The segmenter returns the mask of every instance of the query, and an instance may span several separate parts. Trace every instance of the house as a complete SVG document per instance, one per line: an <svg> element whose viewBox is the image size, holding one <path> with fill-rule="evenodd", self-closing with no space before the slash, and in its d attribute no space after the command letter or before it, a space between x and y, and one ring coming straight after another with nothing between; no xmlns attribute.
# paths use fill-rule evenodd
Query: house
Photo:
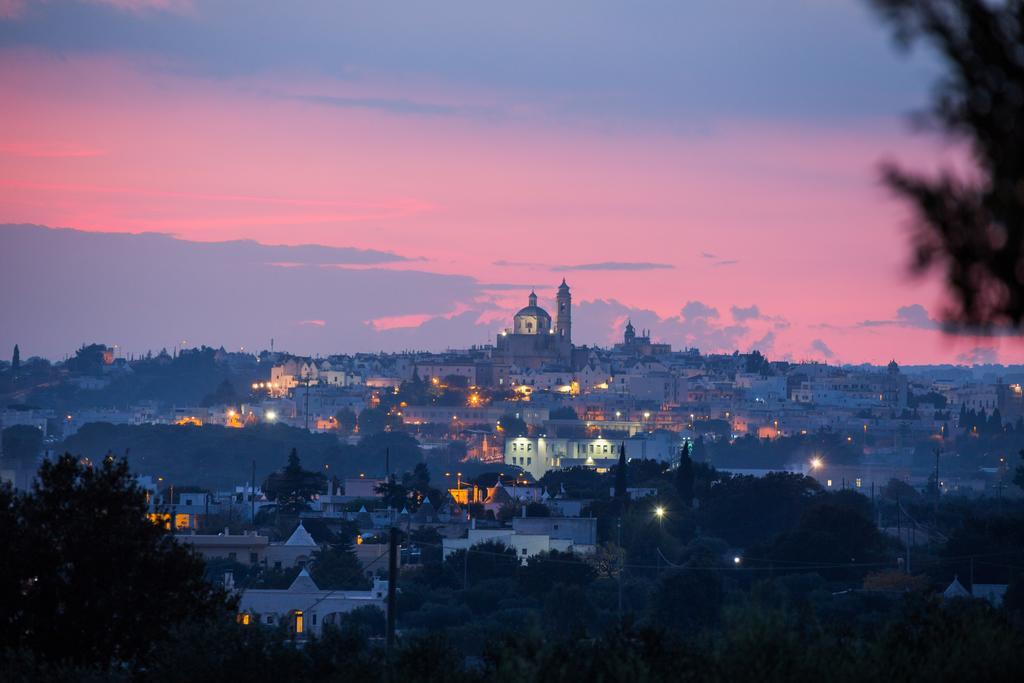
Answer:
<svg viewBox="0 0 1024 683"><path fill-rule="evenodd" d="M545 534L519 533L514 529L482 529L470 528L466 538L452 539L446 538L442 539L443 547L443 558L447 558L451 554L459 550L468 550L479 544L489 542L496 542L514 550L521 563L525 563L529 557L555 550L562 552L570 552L574 550L574 543L568 539L557 539Z"/></svg>
<svg viewBox="0 0 1024 683"><path fill-rule="evenodd" d="M308 634L319 635L324 624L339 624L342 615L361 607L372 606L385 611L388 587L387 581L375 579L370 591L321 590L315 583L307 570L303 569L288 589L253 589L243 591L240 598L238 621L244 625L257 623L273 627L283 622L299 638Z"/></svg>
<svg viewBox="0 0 1024 683"><path fill-rule="evenodd" d="M555 540L571 542L573 551L582 553L591 552L596 549L597 541L597 519L592 517L529 517L524 516L512 518L512 529L519 534L535 534L546 535Z"/></svg>
<svg viewBox="0 0 1024 683"><path fill-rule="evenodd" d="M995 607L1001 607L1006 592L1008 588L1008 584L983 584L977 583L972 585L971 593L974 598L987 600Z"/></svg>
<svg viewBox="0 0 1024 683"><path fill-rule="evenodd" d="M269 545L269 537L252 533L230 535L226 529L224 534L179 534L175 537L179 542L191 545L196 552L206 560L217 558L227 559L245 565L256 565L265 562L267 549Z"/></svg>
<svg viewBox="0 0 1024 683"><path fill-rule="evenodd" d="M320 547L301 522L298 525L289 538L283 543L274 543L269 545L266 552L266 559L268 566L279 569L284 567L303 566L311 559L313 555Z"/></svg>

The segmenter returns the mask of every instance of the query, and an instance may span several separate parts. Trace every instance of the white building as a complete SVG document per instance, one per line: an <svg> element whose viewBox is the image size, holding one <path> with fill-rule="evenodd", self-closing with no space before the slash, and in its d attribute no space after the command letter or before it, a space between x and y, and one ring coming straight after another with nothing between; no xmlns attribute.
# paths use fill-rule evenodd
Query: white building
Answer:
<svg viewBox="0 0 1024 683"><path fill-rule="evenodd" d="M529 558L541 553L557 550L561 552L574 551L574 542L569 538L556 539L546 534L532 533L520 533L514 529L468 529L468 538L453 539L443 538L443 558L447 559L449 555L457 551L470 549L479 544L487 542L496 542L514 550L517 558L523 563Z"/></svg>
<svg viewBox="0 0 1024 683"><path fill-rule="evenodd" d="M518 467L531 474L534 478L539 479L549 470L573 467L591 467L600 471L609 469L618 463L620 445L625 445L627 459L650 459L664 461L674 461L678 456L679 440L675 434L659 432L654 434L631 437L623 441L606 439L602 437L577 439L573 438L519 437L507 439L505 443L505 464Z"/></svg>
<svg viewBox="0 0 1024 683"><path fill-rule="evenodd" d="M258 623L272 628L282 622L299 637L309 634L319 635L324 624L338 624L342 615L364 606L373 606L386 611L387 581L375 580L370 591L321 590L316 584L304 568L287 590L247 590L242 593L239 604L239 621L246 625Z"/></svg>

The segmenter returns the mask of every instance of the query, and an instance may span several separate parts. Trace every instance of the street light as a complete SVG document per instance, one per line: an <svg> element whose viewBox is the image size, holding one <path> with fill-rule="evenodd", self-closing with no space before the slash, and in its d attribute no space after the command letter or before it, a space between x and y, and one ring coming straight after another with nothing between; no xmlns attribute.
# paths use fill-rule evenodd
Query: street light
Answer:
<svg viewBox="0 0 1024 683"><path fill-rule="evenodd" d="M812 470L816 470L820 469L823 465L823 460L819 457L815 457L811 459L810 463Z"/></svg>
<svg viewBox="0 0 1024 683"><path fill-rule="evenodd" d="M735 566L739 566L742 562L742 558L739 556L734 556L733 558L733 562Z"/></svg>
<svg viewBox="0 0 1024 683"><path fill-rule="evenodd" d="M659 505L654 508L654 514L660 521L665 515L666 511L664 507Z"/></svg>
<svg viewBox="0 0 1024 683"><path fill-rule="evenodd" d="M276 412L272 410L269 410L265 413L265 417L268 422L274 422L277 418Z"/></svg>

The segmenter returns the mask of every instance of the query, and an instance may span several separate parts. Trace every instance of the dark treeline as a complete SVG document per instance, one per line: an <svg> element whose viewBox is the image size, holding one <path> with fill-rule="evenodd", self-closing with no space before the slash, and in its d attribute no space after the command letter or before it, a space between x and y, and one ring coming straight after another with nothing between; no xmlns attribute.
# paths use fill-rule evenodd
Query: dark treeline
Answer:
<svg viewBox="0 0 1024 683"><path fill-rule="evenodd" d="M682 456L678 468L640 459L604 475L578 469L554 473L541 482L550 490L589 491L595 494L584 513L598 518L599 545L591 556L550 551L522 561L500 543L484 543L443 556L440 531L427 525L402 535L402 544L419 549L420 563L405 567L397 577L399 646L389 657L380 647L385 618L373 608L353 612L336 628L298 646L285 628L235 624L235 601L203 580L218 574L145 518L147 503L124 461L111 456L89 463L68 455L43 465L35 489L23 494L0 488L0 541L8 550L0 561L2 664L9 680L176 680L315 676L320 680L538 680L770 680L878 676L905 680L960 677L1000 679L1024 663L1024 511L1021 502L946 497L939 503L893 484L872 501L853 491L827 492L800 474L732 478ZM311 573L328 588L357 588L366 585L352 554L353 524L313 558ZM904 549L874 523L892 513L897 499L903 514L913 514L930 540L913 549L913 572L900 571ZM936 596L959 572L961 581L1010 583L1001 609L980 600L942 600ZM311 475L294 456L278 460L277 495L292 496ZM410 469L386 495L412 499L429 485L429 469L421 464ZM652 496L630 501L621 494L628 487L654 489ZM250 585L267 587L275 577L256 577Z"/></svg>

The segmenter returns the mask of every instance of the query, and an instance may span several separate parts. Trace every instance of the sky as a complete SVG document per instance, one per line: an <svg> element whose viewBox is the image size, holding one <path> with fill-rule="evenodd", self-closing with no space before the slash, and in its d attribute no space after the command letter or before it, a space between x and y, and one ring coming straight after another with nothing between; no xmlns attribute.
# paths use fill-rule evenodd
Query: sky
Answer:
<svg viewBox="0 0 1024 683"><path fill-rule="evenodd" d="M458 347L491 342L534 287L548 308L563 276L573 288L575 342L607 345L619 339L627 318L663 342L710 352L758 349L772 358L852 363L1024 362L1024 346L1015 340L954 337L939 330L944 297L939 281L908 276L908 211L878 183L878 166L887 159L926 171L963 163L957 148L911 131L907 117L923 108L940 64L926 49L903 54L863 0L695 0L691 2L379 2L227 0L0 0L0 349L20 343L23 355L61 357L84 342L105 342L132 353L187 343L285 349L302 354Z"/></svg>

